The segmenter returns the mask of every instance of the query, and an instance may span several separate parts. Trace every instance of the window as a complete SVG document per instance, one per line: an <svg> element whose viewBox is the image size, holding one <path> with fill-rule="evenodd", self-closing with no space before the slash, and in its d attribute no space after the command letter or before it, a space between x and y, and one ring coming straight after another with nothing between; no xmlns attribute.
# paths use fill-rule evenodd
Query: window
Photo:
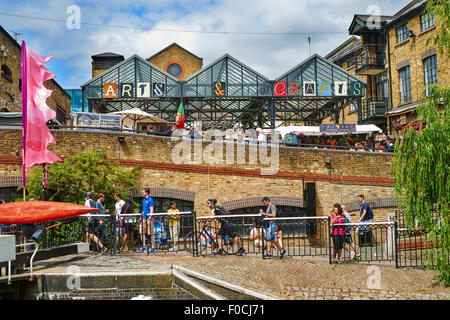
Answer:
<svg viewBox="0 0 450 320"><path fill-rule="evenodd" d="M408 38L408 23L405 23L405 24L401 26L396 29L397 35L397 43L400 43L406 41Z"/></svg>
<svg viewBox="0 0 450 320"><path fill-rule="evenodd" d="M434 17L433 15L426 13L420 17L421 19L421 23L422 31L425 31L435 26Z"/></svg>
<svg viewBox="0 0 450 320"><path fill-rule="evenodd" d="M65 125L66 119L66 112L59 106L57 106L56 114L56 118L61 125Z"/></svg>
<svg viewBox="0 0 450 320"><path fill-rule="evenodd" d="M356 65L357 61L357 58L356 57L352 58L352 59L348 61L348 68L350 68Z"/></svg>
<svg viewBox="0 0 450 320"><path fill-rule="evenodd" d="M182 71L182 70L181 66L175 63L172 64L168 66L170 67L167 68L167 72L173 76L175 77L179 77L181 75Z"/></svg>
<svg viewBox="0 0 450 320"><path fill-rule="evenodd" d="M410 102L412 100L411 93L411 83L410 70L410 66L407 66L399 70L400 88L400 102L401 104Z"/></svg>
<svg viewBox="0 0 450 320"><path fill-rule="evenodd" d="M387 97L388 93L388 89L387 72L383 72L375 76L376 82L376 92L377 98L386 97Z"/></svg>
<svg viewBox="0 0 450 320"><path fill-rule="evenodd" d="M429 94L429 86L432 84L436 84L438 83L437 64L437 57L438 56L434 55L423 60L424 70L425 84L425 88L426 96L430 95Z"/></svg>
<svg viewBox="0 0 450 320"><path fill-rule="evenodd" d="M11 71L6 65L2 65L1 68L1 73L2 77L6 79L7 81L12 82L13 82L12 76L12 72Z"/></svg>

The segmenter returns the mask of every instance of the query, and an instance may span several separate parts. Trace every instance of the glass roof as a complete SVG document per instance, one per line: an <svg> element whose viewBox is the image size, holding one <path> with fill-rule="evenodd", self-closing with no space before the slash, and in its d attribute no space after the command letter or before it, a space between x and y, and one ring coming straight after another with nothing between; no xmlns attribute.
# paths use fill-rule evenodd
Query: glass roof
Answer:
<svg viewBox="0 0 450 320"><path fill-rule="evenodd" d="M183 85L183 97L208 97L212 96L229 97L266 97L272 95L272 86L271 81L229 55L225 55L188 78ZM221 83L225 85L222 89L224 95L219 95L215 92L217 83Z"/></svg>
<svg viewBox="0 0 450 320"><path fill-rule="evenodd" d="M181 85L177 79L145 60L135 55L130 58L122 62L89 81L81 87L85 88L86 99L103 99L103 85L106 83L124 84L129 83L133 85L131 91L132 97L137 97L137 89L139 83L149 83L151 88L154 83L161 83L165 85L164 97L181 97Z"/></svg>
<svg viewBox="0 0 450 320"><path fill-rule="evenodd" d="M229 55L226 54L183 81L181 81L147 61L136 55L118 64L82 85L84 96L89 102L89 110L95 109L99 112L108 112L131 109L137 107L169 121L174 121L181 99L183 99L187 119L214 121L258 121L258 123L267 123L274 120L278 123L287 123L291 121L318 121L331 112L338 112L346 104L353 103L363 95L363 90L356 95L350 92L350 83L359 82L361 88L365 87L365 82L336 65L318 55L314 55L274 80L270 80L261 74ZM328 93L320 94L318 89L314 95L304 96L302 90L295 96L288 94L281 96L274 93L274 85L278 82L296 83L300 84L313 81L319 88L321 82L326 82ZM348 82L349 87L344 96L336 96L331 87L337 81ZM113 84L116 91L114 97L106 97L106 84ZM144 82L149 91L144 95L141 87ZM124 94L125 87L129 92L128 96ZM158 92L154 85L161 86Z"/></svg>
<svg viewBox="0 0 450 320"><path fill-rule="evenodd" d="M294 82L300 83L305 81L322 82L330 82L334 83L336 81L359 82L365 85L366 83L359 78L355 76L329 61L316 54L300 64L296 66L276 79L275 82L281 81Z"/></svg>

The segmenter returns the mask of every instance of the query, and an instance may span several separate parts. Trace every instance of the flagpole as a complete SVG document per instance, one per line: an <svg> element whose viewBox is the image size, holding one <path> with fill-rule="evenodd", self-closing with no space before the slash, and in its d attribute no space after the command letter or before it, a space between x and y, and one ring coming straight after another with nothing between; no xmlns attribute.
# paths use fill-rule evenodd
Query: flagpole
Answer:
<svg viewBox="0 0 450 320"><path fill-rule="evenodd" d="M27 200L26 199L26 186L25 165L25 154L26 146L27 124L27 96L28 92L27 79L27 63L26 46L25 41L22 41L21 52L21 60L22 64L21 68L22 78L22 173L23 195L23 201Z"/></svg>

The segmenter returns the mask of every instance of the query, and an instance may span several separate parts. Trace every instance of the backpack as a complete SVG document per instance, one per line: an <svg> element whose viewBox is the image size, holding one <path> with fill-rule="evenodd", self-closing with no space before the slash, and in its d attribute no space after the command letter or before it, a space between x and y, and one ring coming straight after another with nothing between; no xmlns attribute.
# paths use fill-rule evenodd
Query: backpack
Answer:
<svg viewBox="0 0 450 320"><path fill-rule="evenodd" d="M367 211L366 216L368 220L369 218L369 220L374 218L372 209L369 205Z"/></svg>
<svg viewBox="0 0 450 320"><path fill-rule="evenodd" d="M213 207L214 211L214 214L218 216L225 215L230 215L230 212L224 208L220 206L215 206ZM219 222L224 223L228 223L228 220L220 218L218 218Z"/></svg>

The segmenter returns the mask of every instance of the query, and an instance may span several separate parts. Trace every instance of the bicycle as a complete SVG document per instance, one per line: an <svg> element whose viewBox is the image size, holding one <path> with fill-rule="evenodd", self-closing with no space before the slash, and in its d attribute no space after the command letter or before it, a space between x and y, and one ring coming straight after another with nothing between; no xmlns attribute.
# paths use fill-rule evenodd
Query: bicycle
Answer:
<svg viewBox="0 0 450 320"><path fill-rule="evenodd" d="M203 223L203 227L195 235L194 231L189 232L185 237L185 245L187 252L191 253L191 254L195 252L196 240L197 244L198 252L202 254L209 249L210 249L213 254L217 254L217 251L220 247L217 240L217 231L213 232L210 229L215 227L211 227L209 223L210 219L209 219ZM242 243L242 237L235 232L235 237L230 237L229 235L225 235L222 239L222 248L225 253L230 255L234 255L239 249L238 243Z"/></svg>

